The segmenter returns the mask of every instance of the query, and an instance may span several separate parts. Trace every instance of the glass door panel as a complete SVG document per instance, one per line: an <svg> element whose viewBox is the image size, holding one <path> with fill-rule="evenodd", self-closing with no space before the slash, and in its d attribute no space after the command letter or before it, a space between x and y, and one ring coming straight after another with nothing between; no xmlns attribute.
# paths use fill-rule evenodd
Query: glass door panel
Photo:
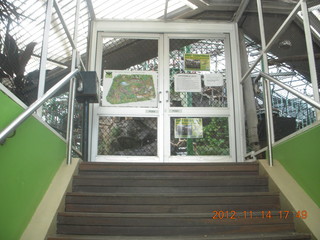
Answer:
<svg viewBox="0 0 320 240"><path fill-rule="evenodd" d="M180 37L177 35L167 35L168 66L167 75L168 80L167 88L168 98L167 105L168 111L165 111L165 120L169 133L166 142L168 142L166 155L170 161L232 161L235 149L234 144L234 138L232 100L232 79L230 62L228 58L228 38L226 34L221 37L212 37L208 36L200 37L191 37L192 35Z"/></svg>
<svg viewBox="0 0 320 240"><path fill-rule="evenodd" d="M159 118L162 106L159 102L159 88L160 84L158 79L159 59L159 35L155 36L141 36L126 34L122 34L115 36L109 35L102 36L101 51L101 68L102 80L101 87L102 91L96 119L98 123L97 138L97 161L136 161L143 160L145 156L148 161L159 161L159 143L164 142L158 140L159 134Z"/></svg>
<svg viewBox="0 0 320 240"><path fill-rule="evenodd" d="M123 117L101 116L99 119L99 124L98 155L130 156L157 156L157 118L129 117Z"/></svg>
<svg viewBox="0 0 320 240"><path fill-rule="evenodd" d="M223 39L170 39L169 67L170 71L170 107L228 107L227 95L226 72L225 48ZM200 86L194 90L186 88L179 91L174 91L184 86L175 86L183 83L185 75L181 74L190 74L199 75Z"/></svg>
<svg viewBox="0 0 320 240"><path fill-rule="evenodd" d="M131 161L164 162L233 161L235 157L235 148L232 82L228 35L221 35L213 37L209 35L180 35L144 34L140 36L129 34L102 34L101 37L99 65L102 78L101 87L102 91L100 104L96 106L93 119L96 123L93 133L96 147L93 154L97 161Z"/></svg>
<svg viewBox="0 0 320 240"><path fill-rule="evenodd" d="M229 132L229 126L227 117L207 117L197 118L183 117L185 118L177 117L171 117L171 156L226 156L230 155ZM199 118L202 122L199 124L193 120L195 120L199 122Z"/></svg>

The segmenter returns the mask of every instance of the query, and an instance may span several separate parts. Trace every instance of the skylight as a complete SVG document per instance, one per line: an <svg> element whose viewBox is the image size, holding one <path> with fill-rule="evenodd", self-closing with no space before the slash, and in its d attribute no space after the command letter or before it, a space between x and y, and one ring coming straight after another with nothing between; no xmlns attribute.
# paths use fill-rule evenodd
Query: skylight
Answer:
<svg viewBox="0 0 320 240"><path fill-rule="evenodd" d="M152 20L162 18L165 14L166 4L166 0L133 0L129 1L125 0L93 0L93 4L97 18L103 19L126 20L130 19L141 20ZM184 7L188 7L191 9L195 9L198 7L186 0L169 0L167 7L167 14L171 13L179 9Z"/></svg>

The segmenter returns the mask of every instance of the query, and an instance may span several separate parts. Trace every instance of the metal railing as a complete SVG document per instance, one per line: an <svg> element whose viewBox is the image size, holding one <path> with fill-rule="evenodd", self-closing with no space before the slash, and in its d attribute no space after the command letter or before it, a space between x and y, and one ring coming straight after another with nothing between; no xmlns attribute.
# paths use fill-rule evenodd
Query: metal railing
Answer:
<svg viewBox="0 0 320 240"><path fill-rule="evenodd" d="M260 72L258 76L256 77L254 81L255 83L261 79L272 82L277 85L286 90L297 97L303 100L312 106L319 110L320 110L320 103L307 96L296 90L278 80L267 74L263 72ZM273 167L273 154L272 149L273 141L272 134L270 134L271 130L269 125L267 123L267 140L268 146L267 150L269 155L269 165ZM271 122L272 115L270 113L269 115L271 109L267 109L266 110L266 122ZM264 94L264 102L270 102L269 96L268 94ZM268 108L272 108L273 107L268 105Z"/></svg>
<svg viewBox="0 0 320 240"><path fill-rule="evenodd" d="M260 72L256 80L263 78L264 99L266 112L266 126L268 142L267 140L269 159L269 165L273 167L273 158L272 147L275 138L274 133L272 113L272 105L270 89L270 81L271 81L281 87L298 97L304 100L317 109L317 119L320 120L320 107L319 90L317 78L316 69L313 46L312 35L310 29L308 10L306 0L299 0L299 1L268 43L266 43L263 15L262 0L256 0L259 19L260 34L262 46L261 53L252 65L243 76L241 80L241 84L248 80L250 75L258 63L262 61L262 68L265 72ZM267 74L268 70L267 52L270 50L273 45L287 29L289 25L295 18L300 10L303 16L303 26L305 33L305 37L308 55L308 59L311 78L311 82L313 87L314 100L304 95ZM254 153L250 153L251 156Z"/></svg>
<svg viewBox="0 0 320 240"><path fill-rule="evenodd" d="M81 79L78 68L68 74L45 93L42 97L37 100L31 105L13 121L5 128L0 132L0 144L4 144L4 143L9 136L14 133L19 126L29 117L43 105L46 101L56 93L64 86L68 83L73 81L75 83L76 76L79 75L79 79ZM68 132L66 141L67 143L67 163L71 165L71 157L72 145L72 141L73 133L72 135L73 123L73 117L74 99L76 88L75 90L76 84L70 84L71 87L69 91L69 95L70 103L68 111L68 119L70 119L68 122L67 132Z"/></svg>

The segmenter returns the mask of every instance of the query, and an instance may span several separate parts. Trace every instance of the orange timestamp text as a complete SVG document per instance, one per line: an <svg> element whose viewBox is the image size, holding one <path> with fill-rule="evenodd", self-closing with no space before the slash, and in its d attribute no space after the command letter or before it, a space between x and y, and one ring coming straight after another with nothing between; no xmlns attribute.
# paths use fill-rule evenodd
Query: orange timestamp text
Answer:
<svg viewBox="0 0 320 240"><path fill-rule="evenodd" d="M225 211L221 210L219 211L212 211L212 219L241 219L239 218L248 219L258 218L267 219L275 218L282 219L288 219L289 217L293 217L302 219L306 219L308 217L308 213L306 210L292 211L286 211L282 210L276 211L265 210L261 211L239 211L229 210Z"/></svg>

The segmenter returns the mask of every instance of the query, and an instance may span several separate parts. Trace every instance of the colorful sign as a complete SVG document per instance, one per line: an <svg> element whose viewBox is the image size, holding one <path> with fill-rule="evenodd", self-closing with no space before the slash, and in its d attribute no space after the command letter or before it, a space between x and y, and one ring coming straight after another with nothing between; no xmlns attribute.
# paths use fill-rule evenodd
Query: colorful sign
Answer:
<svg viewBox="0 0 320 240"><path fill-rule="evenodd" d="M185 70L190 71L210 71L210 55L208 54L194 54L186 53L184 56Z"/></svg>
<svg viewBox="0 0 320 240"><path fill-rule="evenodd" d="M137 72L130 71L104 70L103 91L102 106L121 106L144 107L157 107L157 101L156 97L157 88L156 90L157 82L157 73L152 71L135 71Z"/></svg>
<svg viewBox="0 0 320 240"><path fill-rule="evenodd" d="M182 118L178 119L175 119L175 138L203 138L203 129L202 118Z"/></svg>

